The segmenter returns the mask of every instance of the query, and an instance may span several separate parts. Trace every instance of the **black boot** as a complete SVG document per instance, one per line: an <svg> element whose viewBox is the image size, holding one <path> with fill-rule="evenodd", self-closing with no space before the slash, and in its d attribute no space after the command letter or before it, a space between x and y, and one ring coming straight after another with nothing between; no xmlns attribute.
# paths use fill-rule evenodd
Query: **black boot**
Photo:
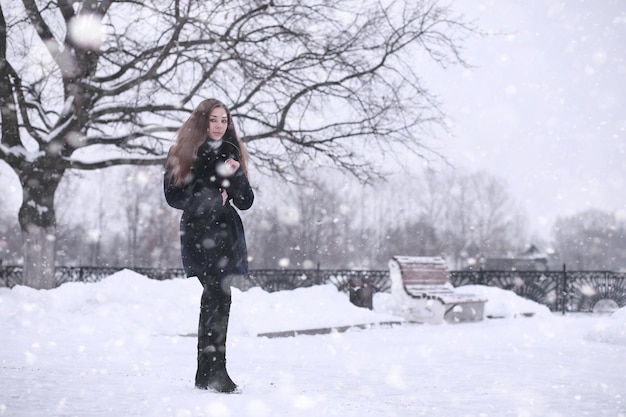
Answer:
<svg viewBox="0 0 626 417"><path fill-rule="evenodd" d="M217 392L226 393L232 393L237 391L238 387L231 379L226 369L225 352L220 352L214 353L214 349L210 349L198 355L198 369L196 374L195 383L197 389L210 389Z"/></svg>
<svg viewBox="0 0 626 417"><path fill-rule="evenodd" d="M209 352L203 353L199 351L197 359L197 370L195 378L195 384L196 388L201 389L208 389L209 379L211 372L212 355Z"/></svg>
<svg viewBox="0 0 626 417"><path fill-rule="evenodd" d="M225 355L227 330L231 301L230 286L223 284L222 280L209 278L202 281L204 289L202 295L198 331L198 366L195 379L195 386L200 389L211 389L218 392L230 393L237 391L237 386L230 378L226 370L226 362Z"/></svg>
<svg viewBox="0 0 626 417"><path fill-rule="evenodd" d="M214 356L215 360L211 365L211 370L208 382L208 387L215 391L223 393L232 393L237 391L238 387L232 380L228 374L226 367L225 352L219 352Z"/></svg>

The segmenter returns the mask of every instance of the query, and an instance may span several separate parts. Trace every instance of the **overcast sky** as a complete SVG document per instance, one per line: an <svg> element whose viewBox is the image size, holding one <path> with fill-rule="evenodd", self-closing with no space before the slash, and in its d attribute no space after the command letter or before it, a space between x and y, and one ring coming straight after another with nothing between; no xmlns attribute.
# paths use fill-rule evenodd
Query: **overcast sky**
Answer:
<svg viewBox="0 0 626 417"><path fill-rule="evenodd" d="M472 39L468 41L465 56L475 68L471 69L454 68L436 73L429 82L452 120L452 136L443 140L437 146L455 165L472 170L485 170L506 180L510 190L527 211L533 230L546 236L556 216L571 214L590 207L617 211L626 217L626 1L596 0L592 1L510 0L457 0L452 8L474 22L481 30L505 34Z"/></svg>

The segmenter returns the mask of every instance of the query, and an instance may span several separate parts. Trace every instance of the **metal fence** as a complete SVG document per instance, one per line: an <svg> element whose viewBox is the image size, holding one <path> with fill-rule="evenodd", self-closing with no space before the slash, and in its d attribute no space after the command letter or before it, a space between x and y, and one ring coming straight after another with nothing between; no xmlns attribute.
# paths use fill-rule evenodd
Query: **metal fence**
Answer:
<svg viewBox="0 0 626 417"><path fill-rule="evenodd" d="M349 283L352 278L360 278L372 284L377 292L388 292L390 288L389 272L382 270L332 270L310 269L260 269L258 270L251 270L248 276L235 280L234 285L243 290L258 286L269 292L284 290L290 290L302 287L332 283L341 291L349 291ZM57 286L67 282L96 282L124 269L124 267L55 267L55 278ZM144 268L138 267L131 270L153 279L161 280L186 277L182 268ZM11 287L22 284L22 266L4 266L0 265L0 285Z"/></svg>
<svg viewBox="0 0 626 417"><path fill-rule="evenodd" d="M486 270L468 271L451 271L451 281L454 286L470 285L470 284L491 286L510 290L523 297L548 306L552 311L571 312L592 312L604 309L613 310L626 306L626 273L622 272L600 271L568 271L564 266L561 271L490 271Z"/></svg>
<svg viewBox="0 0 626 417"><path fill-rule="evenodd" d="M451 271L450 276L451 282L454 286L473 285L486 285L510 290L523 297L548 306L552 311L569 312L592 312L602 308L614 309L626 306L626 273L603 271L568 271L565 267L560 271L489 271L485 270L465 271ZM257 286L269 292L299 288L323 284L334 284L340 291L349 292L351 279L359 279L368 282L375 292L390 292L389 270L360 270L282 269L280 270L251 270L248 276L235 281L233 285L243 290ZM122 267L57 267L55 271L57 285L69 282L95 282L123 269ZM184 271L180 268L131 268L136 272L153 279L161 280L184 277ZM0 285L11 287L22 283L22 266L4 266L0 265Z"/></svg>

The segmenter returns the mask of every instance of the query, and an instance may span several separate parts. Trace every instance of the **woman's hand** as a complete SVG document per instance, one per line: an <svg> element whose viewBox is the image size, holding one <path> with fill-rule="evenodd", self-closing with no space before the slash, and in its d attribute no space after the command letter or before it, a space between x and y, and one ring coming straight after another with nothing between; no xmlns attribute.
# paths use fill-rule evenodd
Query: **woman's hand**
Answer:
<svg viewBox="0 0 626 417"><path fill-rule="evenodd" d="M230 158L222 163L217 163L216 169L218 174L224 177L228 177L234 174L238 170L240 166L240 162L234 159Z"/></svg>
<svg viewBox="0 0 626 417"><path fill-rule="evenodd" d="M225 164L231 168L233 172L233 173L237 171L238 170L240 166L240 162L234 159L230 158L225 161Z"/></svg>
<svg viewBox="0 0 626 417"><path fill-rule="evenodd" d="M223 207L226 203L228 199L228 195L226 190L224 189L221 190L222 202Z"/></svg>

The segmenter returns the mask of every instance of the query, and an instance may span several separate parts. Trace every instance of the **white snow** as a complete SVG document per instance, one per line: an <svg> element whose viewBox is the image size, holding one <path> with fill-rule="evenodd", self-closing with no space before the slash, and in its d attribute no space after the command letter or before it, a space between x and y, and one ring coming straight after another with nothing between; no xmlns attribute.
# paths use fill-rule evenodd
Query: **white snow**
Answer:
<svg viewBox="0 0 626 417"><path fill-rule="evenodd" d="M455 289L455 293L474 294L489 301L485 306L485 317L501 318L508 317L531 316L539 315L546 316L550 315L551 313L548 307L518 296L514 292L495 287L475 285L466 285Z"/></svg>
<svg viewBox="0 0 626 417"><path fill-rule="evenodd" d="M96 284L69 283L53 290L34 290L26 287L0 288L0 359L0 416L152 416L156 417L229 416L455 416L594 416L626 417L626 307L608 315L548 313L544 307L502 290L472 286L466 290L488 296L486 311L503 319L489 319L476 323L432 325L388 324L327 334L276 338L258 337L258 333L401 321L389 314L390 294L376 294L374 312L352 306L345 295L330 285L269 294L257 288L244 292L234 289L228 344L229 372L242 389L242 394L226 395L194 389L195 339L201 287L195 279L154 281L130 271L121 271ZM531 310L535 313L532 317L520 317Z"/></svg>
<svg viewBox="0 0 626 417"><path fill-rule="evenodd" d="M68 27L69 33L74 43L83 48L87 49L96 50L100 49L106 39L106 28L102 21L101 17L96 14L82 14L71 19Z"/></svg>

